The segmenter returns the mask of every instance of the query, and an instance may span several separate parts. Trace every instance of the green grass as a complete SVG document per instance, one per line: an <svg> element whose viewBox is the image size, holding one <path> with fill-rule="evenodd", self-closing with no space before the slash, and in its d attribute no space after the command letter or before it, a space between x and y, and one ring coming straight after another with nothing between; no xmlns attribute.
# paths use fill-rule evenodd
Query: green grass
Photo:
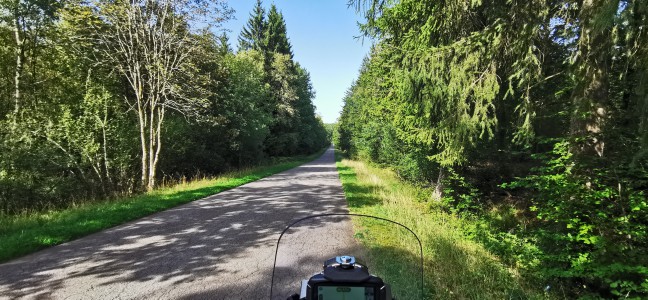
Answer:
<svg viewBox="0 0 648 300"><path fill-rule="evenodd" d="M308 156L299 156L277 161L272 164L225 174L215 178L198 180L179 184L171 187L158 189L149 193L137 195L121 199L86 203L66 209L31 213L15 216L0 216L0 262L2 262L52 246L59 244L133 220L239 186L297 166L321 156L324 150L315 154Z"/></svg>
<svg viewBox="0 0 648 300"><path fill-rule="evenodd" d="M399 180L393 172L370 166L362 162L343 159L336 155L338 169L351 212L382 217L399 222L409 227L421 238L423 245L425 276L424 274L425 299L531 299L546 298L541 286L526 282L515 268L508 266L478 243L468 237L464 230L476 224L468 224L473 222L445 212L431 203L429 190L413 186ZM398 299L418 299L420 295L418 265L419 250L415 241L407 237L406 233L390 229L367 219L354 219L356 236L368 251L366 260L372 273L376 273L392 285Z"/></svg>

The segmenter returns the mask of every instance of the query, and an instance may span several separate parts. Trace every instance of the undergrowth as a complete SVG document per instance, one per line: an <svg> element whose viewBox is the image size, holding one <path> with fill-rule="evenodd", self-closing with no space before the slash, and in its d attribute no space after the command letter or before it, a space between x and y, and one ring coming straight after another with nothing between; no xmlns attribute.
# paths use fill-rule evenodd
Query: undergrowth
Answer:
<svg viewBox="0 0 648 300"><path fill-rule="evenodd" d="M521 247L533 247L519 238L502 233L490 233L487 223L446 210L443 203L430 200L430 190L402 182L392 171L370 166L362 162L338 158L337 165L351 212L382 217L399 222L412 229L422 239L424 260L424 287L425 299L527 299L554 298L545 291L543 284L521 274L525 266L516 264L515 255L532 255L534 249L517 249ZM419 289L416 258L419 254L418 245L400 234L386 231L372 221L361 219L354 222L357 237L369 251L368 258L370 270L392 284L399 299L417 299ZM511 254L501 258L488 251L484 243L489 247L502 247L510 250ZM506 215L494 213L493 220ZM366 238L365 232L371 231L373 238ZM408 267L404 268L398 262L403 262Z"/></svg>

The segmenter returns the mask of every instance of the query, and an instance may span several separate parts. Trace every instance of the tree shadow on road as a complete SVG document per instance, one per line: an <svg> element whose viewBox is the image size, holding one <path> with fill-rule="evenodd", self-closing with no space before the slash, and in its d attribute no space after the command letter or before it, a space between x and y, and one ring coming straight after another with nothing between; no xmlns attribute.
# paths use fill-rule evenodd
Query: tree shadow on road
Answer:
<svg viewBox="0 0 648 300"><path fill-rule="evenodd" d="M64 244L0 265L0 294L11 298L24 297L49 297L62 291L83 298L105 297L126 298L149 295L165 298L177 298L183 295L182 288L198 285L203 289L218 291L229 285L247 287L245 292L238 291L236 298L261 293L267 289L252 281L259 277L263 282L269 279L267 272L271 268L276 238L286 225L303 216L320 213L346 212L346 202L337 175L337 170L331 162L333 153L330 149L323 157L306 165L209 197ZM339 221L314 220L308 225L314 228L321 228ZM252 255L255 265L236 265L249 260ZM250 276L260 271L262 276Z"/></svg>

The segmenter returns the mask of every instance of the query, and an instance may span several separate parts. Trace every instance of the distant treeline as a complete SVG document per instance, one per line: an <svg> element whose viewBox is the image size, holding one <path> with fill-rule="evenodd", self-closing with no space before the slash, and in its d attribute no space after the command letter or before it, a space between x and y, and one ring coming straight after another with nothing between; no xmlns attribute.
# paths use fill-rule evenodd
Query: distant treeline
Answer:
<svg viewBox="0 0 648 300"><path fill-rule="evenodd" d="M483 242L506 262L521 268L526 274L540 277L530 282L567 298L579 296L645 298L648 292L648 1L631 0L555 1L480 1L358 0L351 3L367 18L361 29L377 42L361 68L359 77L347 93L334 141L348 155L392 168L402 178L430 188L430 205L439 205L464 216L492 220L480 228L469 229L471 236Z"/></svg>
<svg viewBox="0 0 648 300"><path fill-rule="evenodd" d="M312 153L328 144L327 133L312 104L314 93L308 72L294 61L282 14L273 5L267 17L258 2L257 11L242 35L238 52L233 53L226 36L213 33L232 13L224 1L166 0L106 1L29 0L25 1L0 1L0 213L16 213L21 211L66 206L79 200L98 199L153 189L162 178L177 178L217 174L224 171L254 165L273 157Z"/></svg>

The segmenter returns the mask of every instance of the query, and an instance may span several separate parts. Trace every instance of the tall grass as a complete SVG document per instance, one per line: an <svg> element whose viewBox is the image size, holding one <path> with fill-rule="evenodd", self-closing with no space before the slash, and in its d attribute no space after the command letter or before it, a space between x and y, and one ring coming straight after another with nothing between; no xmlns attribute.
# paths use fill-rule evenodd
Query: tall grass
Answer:
<svg viewBox="0 0 648 300"><path fill-rule="evenodd" d="M474 225L455 215L445 212L429 202L430 197L429 190L413 186L400 181L391 171L370 166L362 162L338 158L337 165L351 212L378 216L399 222L409 227L421 238L423 245L425 276L425 299L534 299L547 297L541 287L525 282L516 269L507 266L478 243L470 239L464 231ZM404 287L405 291L397 291L400 295L399 299L417 299L419 289L417 280L416 259L419 254L417 243L410 241L404 241L402 235L384 231L383 227L361 219L354 222L356 233L362 243L369 248L369 268L392 284L396 289ZM371 231L374 238L369 239L362 233ZM405 260L406 267L396 264Z"/></svg>
<svg viewBox="0 0 648 300"><path fill-rule="evenodd" d="M174 185L165 186L148 193L118 199L89 202L83 202L65 209L26 213L19 215L0 215L0 262L2 262L102 230L164 210L233 188L297 166L321 156L324 150L309 156L300 156L279 160L274 160L273 164L231 172L212 178L206 178L190 181L182 181Z"/></svg>

